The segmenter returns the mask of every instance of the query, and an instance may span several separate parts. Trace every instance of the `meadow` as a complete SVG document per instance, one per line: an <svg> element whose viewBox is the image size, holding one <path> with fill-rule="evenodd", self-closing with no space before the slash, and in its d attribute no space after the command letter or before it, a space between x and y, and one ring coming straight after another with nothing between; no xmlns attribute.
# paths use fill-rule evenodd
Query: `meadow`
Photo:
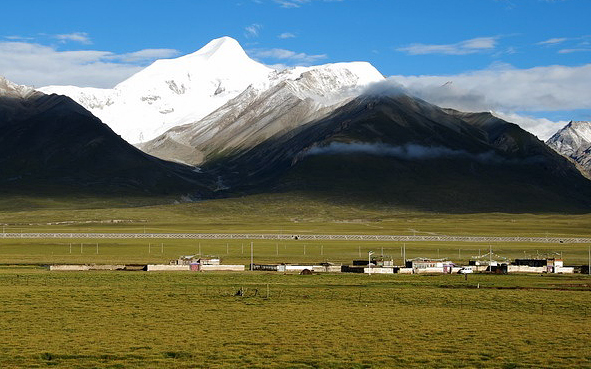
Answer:
<svg viewBox="0 0 591 369"><path fill-rule="evenodd" d="M160 367L351 368L412 367L487 367L496 368L591 367L589 324L591 320L591 279L586 276L520 275L470 275L467 281L460 275L435 276L373 275L289 275L251 272L237 273L55 272L23 267L0 270L0 367L72 367L87 368ZM243 296L234 295L241 289L245 292Z"/></svg>
<svg viewBox="0 0 591 369"><path fill-rule="evenodd" d="M459 275L303 275L256 272L233 273L157 272L49 272L44 265L56 263L165 263L182 255L219 256L225 264L249 264L251 240L178 240L0 239L0 367L87 367L108 368L141 367L377 368L388 367L488 367L493 368L590 367L591 277L584 275L469 275L466 279ZM591 214L446 214L367 206L353 206L288 194L174 204L128 203L97 199L60 200L24 198L0 201L0 224L5 232L182 232L316 234L427 234L591 237ZM370 250L402 264L401 247L406 246L406 257L446 258L462 263L489 250L490 244L417 242L406 243L339 241L257 241L253 241L254 263L350 263L354 259L366 259ZM498 243L491 246L498 258L563 255L566 264L587 264L588 244L520 244Z"/></svg>

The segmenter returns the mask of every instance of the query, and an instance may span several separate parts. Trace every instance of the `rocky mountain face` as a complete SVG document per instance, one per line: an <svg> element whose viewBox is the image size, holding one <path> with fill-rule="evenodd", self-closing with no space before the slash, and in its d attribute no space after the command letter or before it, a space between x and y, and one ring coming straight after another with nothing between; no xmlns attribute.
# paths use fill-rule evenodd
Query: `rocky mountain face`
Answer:
<svg viewBox="0 0 591 369"><path fill-rule="evenodd" d="M118 134L132 144L152 139L175 126L199 120L242 92L251 84L265 81L273 70L249 58L235 39L223 37L212 41L196 52L175 59L159 60L111 89L83 88L72 86L47 86L38 90L49 94L54 93L69 96L107 124Z"/></svg>
<svg viewBox="0 0 591 369"><path fill-rule="evenodd" d="M550 149L542 142L516 125L501 120L489 114L471 114L442 109L421 100L403 94L396 96L361 96L353 99L322 118L297 127L286 133L277 135L253 147L241 149L208 162L203 168L218 174L229 188L236 193L270 191L295 191L309 193L336 201L349 201L444 211L560 211L590 208L591 204L591 183L567 160Z"/></svg>
<svg viewBox="0 0 591 369"><path fill-rule="evenodd" d="M284 134L306 123L323 117L359 94L364 87L371 83L383 80L383 76L370 64L358 62L333 64L307 68L301 67L273 73L266 82L249 86L245 91L206 117L196 122L173 128L155 139L137 146L149 154L168 160L174 160L195 165L199 165L208 160L252 147L277 135Z"/></svg>
<svg viewBox="0 0 591 369"><path fill-rule="evenodd" d="M128 194L188 194L197 198L211 196L206 176L194 172L193 168L161 160L145 154L123 140L97 118L71 99L60 95L45 95L23 86L18 86L0 78L0 176L0 187L5 191L34 191L34 193L55 192L65 193L69 191L78 192Z"/></svg>
<svg viewBox="0 0 591 369"><path fill-rule="evenodd" d="M546 143L549 146L561 154L571 159L578 164L579 164L583 171L591 177L591 122L585 121L571 121L564 127L551 137Z"/></svg>

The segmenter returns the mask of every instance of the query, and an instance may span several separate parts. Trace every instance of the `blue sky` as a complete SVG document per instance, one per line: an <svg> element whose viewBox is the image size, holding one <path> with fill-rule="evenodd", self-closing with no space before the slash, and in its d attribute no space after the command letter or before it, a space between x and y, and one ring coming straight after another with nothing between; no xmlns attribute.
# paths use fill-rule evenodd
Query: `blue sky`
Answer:
<svg viewBox="0 0 591 369"><path fill-rule="evenodd" d="M591 81L583 67L591 63L591 1L587 0L230 0L117 0L88 1L84 0L22 0L3 2L3 19L0 25L0 60L0 74L19 83L39 86L46 84L72 84L101 87L110 87L157 58L172 57L193 52L214 38L227 35L236 38L251 56L269 65L304 65L360 60L369 61L386 76L437 76L454 80L455 76L479 73L511 69L525 72L531 68L553 66L568 67L569 78L546 87L555 90L574 80ZM591 118L590 107L584 103L565 104L564 109L559 109L562 99L548 106L515 105L509 110L538 117L548 116L555 120ZM467 86L477 85L477 80L471 79ZM553 69L541 73L554 73Z"/></svg>

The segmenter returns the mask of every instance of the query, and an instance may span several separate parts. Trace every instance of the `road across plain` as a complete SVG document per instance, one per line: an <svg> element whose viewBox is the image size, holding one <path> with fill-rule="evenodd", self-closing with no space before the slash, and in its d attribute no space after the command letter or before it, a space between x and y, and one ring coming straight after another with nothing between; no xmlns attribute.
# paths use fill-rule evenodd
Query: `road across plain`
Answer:
<svg viewBox="0 0 591 369"><path fill-rule="evenodd" d="M572 244L591 243L591 238L563 237L531 237L509 236L465 236L431 235L422 236L418 235L321 235L299 234L227 234L205 233L15 233L0 233L0 239L217 239L228 240L232 239L253 240L300 240L305 241L324 240L347 241L376 241L407 242L460 242L493 243L539 243Z"/></svg>

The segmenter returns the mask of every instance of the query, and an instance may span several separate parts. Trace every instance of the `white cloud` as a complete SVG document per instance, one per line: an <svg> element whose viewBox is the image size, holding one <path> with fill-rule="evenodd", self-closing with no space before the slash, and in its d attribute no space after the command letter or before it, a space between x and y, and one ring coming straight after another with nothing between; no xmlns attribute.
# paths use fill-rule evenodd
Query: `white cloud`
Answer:
<svg viewBox="0 0 591 369"><path fill-rule="evenodd" d="M407 92L439 106L452 108L464 111L491 111L499 117L518 124L541 139L546 139L564 125L564 121L555 122L542 118L535 112L560 111L568 111L580 109L591 109L591 68L591 64L573 67L556 65L526 69L516 69L506 65L496 65L488 69L454 75L430 76L391 76L380 89L387 91L387 86L391 86L391 91L399 91L401 87Z"/></svg>
<svg viewBox="0 0 591 369"><path fill-rule="evenodd" d="M539 45L553 45L565 42L565 41L570 40L567 38L551 38L541 42L536 43Z"/></svg>
<svg viewBox="0 0 591 369"><path fill-rule="evenodd" d="M259 33L262 27L262 25L254 23L246 27L245 28L245 36L248 38L258 37L259 35Z"/></svg>
<svg viewBox="0 0 591 369"><path fill-rule="evenodd" d="M396 50L412 55L440 54L451 55L463 55L483 52L495 49L497 44L497 37L481 37L466 40L452 44L423 44L417 43L404 47L399 48Z"/></svg>
<svg viewBox="0 0 591 369"><path fill-rule="evenodd" d="M107 51L89 50L67 51L61 51L53 47L27 42L0 42L0 73L13 82L38 87L56 84L110 88L142 69L146 63L158 58L169 57L179 54L176 50L166 49L149 49L123 54L118 54Z"/></svg>
<svg viewBox="0 0 591 369"><path fill-rule="evenodd" d="M288 61L295 65L309 65L323 59L329 57L325 54L311 55L304 53L300 53L289 50L277 48L273 48L271 49L254 49L248 50L249 55L257 59L264 59L281 60Z"/></svg>
<svg viewBox="0 0 591 369"><path fill-rule="evenodd" d="M474 107L480 110L497 109L505 111L553 111L591 108L591 71L591 64L573 67L556 65L526 69L516 69L505 65L483 70L454 75L440 76L392 76L391 79L401 84L414 93L432 100L438 105L455 104L465 104L464 109Z"/></svg>
<svg viewBox="0 0 591 369"><path fill-rule="evenodd" d="M76 33L64 34L59 34L52 36L55 38L61 41L62 42L72 41L73 42L78 42L84 44L92 44L92 42L87 33L83 32L74 32Z"/></svg>
<svg viewBox="0 0 591 369"><path fill-rule="evenodd" d="M151 61L157 59L170 58L179 55L179 51L174 49L146 49L138 51L115 56L116 59L129 63L133 63Z"/></svg>
<svg viewBox="0 0 591 369"><path fill-rule="evenodd" d="M315 0L273 0L273 1L281 6L281 7L286 8L298 8L302 6L303 5L310 3ZM340 2L345 0L322 0L325 2Z"/></svg>
<svg viewBox="0 0 591 369"><path fill-rule="evenodd" d="M507 113L498 111L494 111L492 114L506 121L517 124L522 128L535 135L540 139L545 141L548 139L560 129L564 127L569 121L554 121L544 118L538 118L526 115L522 115L515 113Z"/></svg>
<svg viewBox="0 0 591 369"><path fill-rule="evenodd" d="M284 33L280 33L282 34L278 35L278 38L283 39L296 38L296 35L292 33L286 32Z"/></svg>
<svg viewBox="0 0 591 369"><path fill-rule="evenodd" d="M578 52L587 52L591 51L591 48L573 48L569 49L562 49L557 52L561 54L566 54Z"/></svg>

